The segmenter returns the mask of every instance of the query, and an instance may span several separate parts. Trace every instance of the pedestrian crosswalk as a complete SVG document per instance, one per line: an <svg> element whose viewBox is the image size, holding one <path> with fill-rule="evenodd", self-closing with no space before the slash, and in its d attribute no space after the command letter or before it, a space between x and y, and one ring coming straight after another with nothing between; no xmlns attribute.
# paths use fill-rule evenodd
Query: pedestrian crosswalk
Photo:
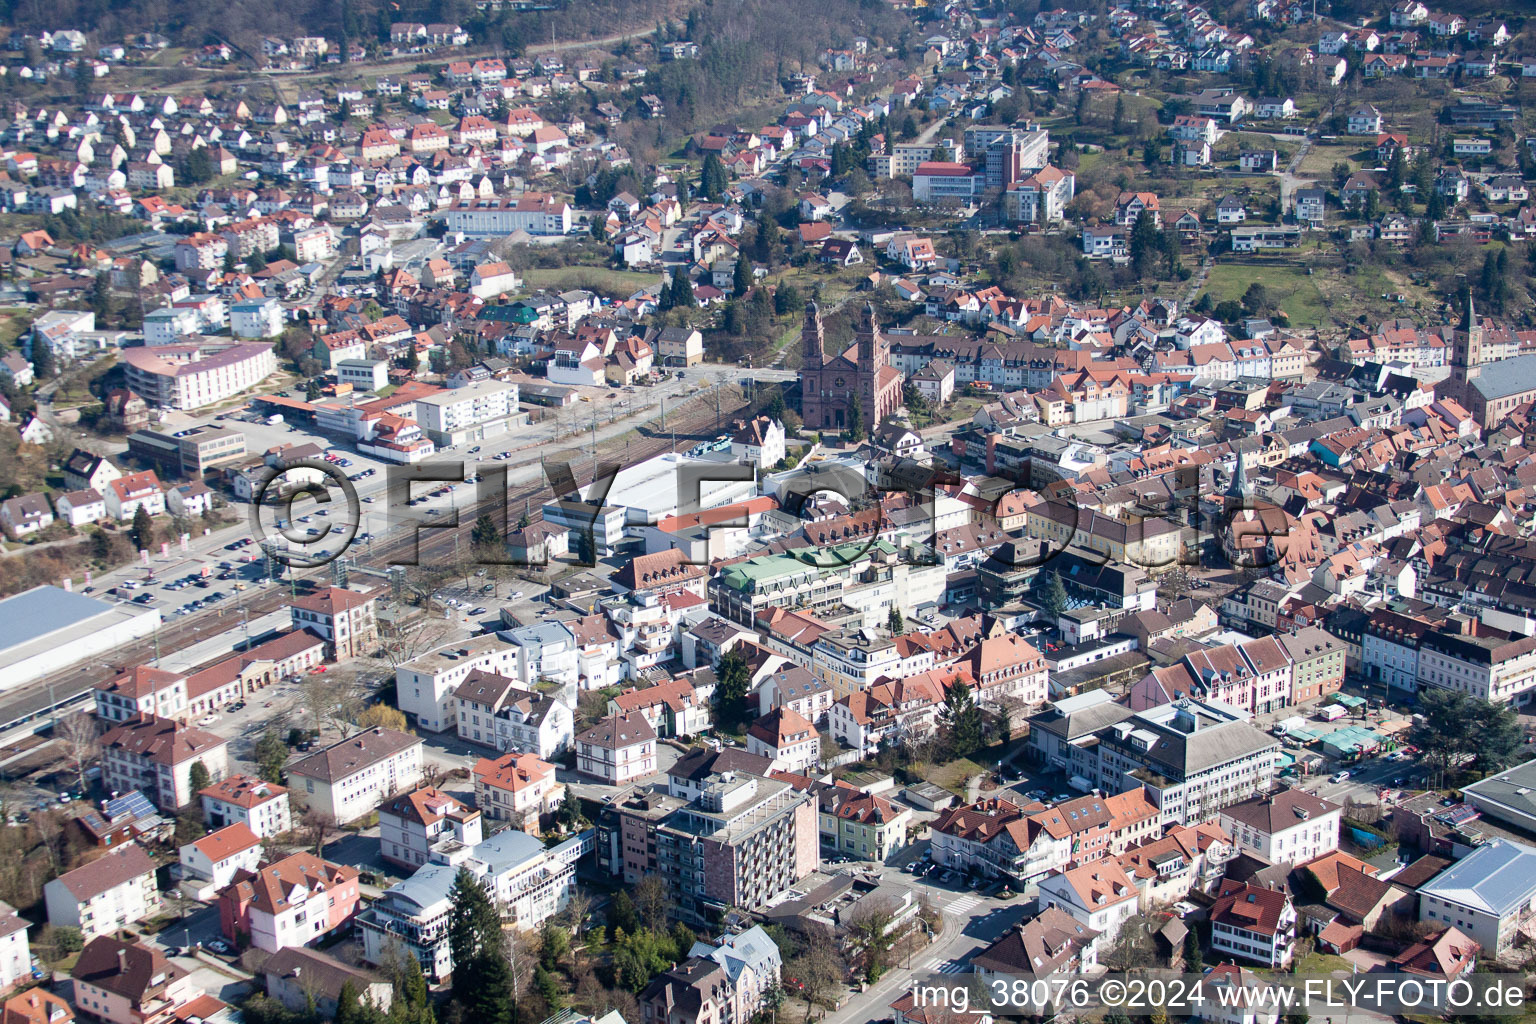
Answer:
<svg viewBox="0 0 1536 1024"><path fill-rule="evenodd" d="M934 958L923 965L922 971L945 974L954 974L963 972L966 968L963 963L950 959Z"/></svg>
<svg viewBox="0 0 1536 1024"><path fill-rule="evenodd" d="M955 914L964 915L983 902L981 897L974 895L965 895L948 904L946 909Z"/></svg>

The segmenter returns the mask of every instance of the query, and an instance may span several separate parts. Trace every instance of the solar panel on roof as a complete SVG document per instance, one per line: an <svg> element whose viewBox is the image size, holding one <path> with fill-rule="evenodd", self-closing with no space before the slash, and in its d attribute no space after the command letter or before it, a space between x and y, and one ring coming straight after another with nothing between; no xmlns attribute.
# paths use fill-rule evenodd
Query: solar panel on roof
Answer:
<svg viewBox="0 0 1536 1024"><path fill-rule="evenodd" d="M155 808L141 791L135 790L121 796L107 801L105 809L109 819L125 813L130 814L134 819L156 815Z"/></svg>

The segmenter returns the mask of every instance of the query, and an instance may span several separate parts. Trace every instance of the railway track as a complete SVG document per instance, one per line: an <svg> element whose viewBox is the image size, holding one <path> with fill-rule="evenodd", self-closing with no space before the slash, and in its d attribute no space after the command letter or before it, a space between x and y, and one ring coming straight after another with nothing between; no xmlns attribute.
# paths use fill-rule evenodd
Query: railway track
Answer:
<svg viewBox="0 0 1536 1024"><path fill-rule="evenodd" d="M155 635L117 648L108 659L77 666L0 696L0 728L8 728L30 719L40 719L52 709L70 703L92 689L98 681L125 667L155 662L157 655L169 654L221 632L247 618L254 619L288 605L294 592L304 593L329 584L334 570L328 566L293 572L292 578L279 585L243 592L243 600L168 621ZM682 409L669 416L672 428L665 433L642 426L638 440L599 442L596 457L577 448L551 450L549 463L567 462L578 484L591 483L597 462L616 460L634 464L683 446L718 436L720 425L741 414L749 404L737 393L726 405ZM358 567L385 571L416 548L416 566L453 565L455 548L469 549L471 529L481 509L476 503L459 509L458 526L415 529L398 527L351 563ZM542 481L508 489L505 507L515 514L525 505L533 509L530 519L538 520L540 507L555 496L548 482ZM406 568L408 584L413 570Z"/></svg>

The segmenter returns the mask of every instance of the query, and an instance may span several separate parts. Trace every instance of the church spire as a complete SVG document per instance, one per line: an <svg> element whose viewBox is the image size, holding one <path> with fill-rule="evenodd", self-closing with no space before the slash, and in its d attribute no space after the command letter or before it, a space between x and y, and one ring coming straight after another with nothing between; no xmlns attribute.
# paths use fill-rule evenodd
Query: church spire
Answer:
<svg viewBox="0 0 1536 1024"><path fill-rule="evenodd" d="M1246 456L1243 450L1239 449L1234 470L1225 495L1228 499L1243 500L1251 499L1253 492L1252 486L1247 477Z"/></svg>

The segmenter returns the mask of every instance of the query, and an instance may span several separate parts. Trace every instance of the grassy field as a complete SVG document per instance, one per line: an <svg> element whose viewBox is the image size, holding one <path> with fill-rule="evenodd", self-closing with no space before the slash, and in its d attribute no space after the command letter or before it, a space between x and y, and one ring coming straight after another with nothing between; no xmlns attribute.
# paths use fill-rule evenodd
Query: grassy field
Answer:
<svg viewBox="0 0 1536 1024"><path fill-rule="evenodd" d="M1331 180L1333 166L1337 163L1347 163L1353 171L1362 166L1359 161L1353 158L1365 148L1370 140L1363 137L1347 139L1341 138L1337 144L1316 144L1303 159L1297 170L1298 176L1327 180Z"/></svg>
<svg viewBox="0 0 1536 1024"><path fill-rule="evenodd" d="M0 345L7 347L14 345L17 340L30 326L32 318L29 311L22 309L0 309Z"/></svg>
<svg viewBox="0 0 1536 1024"><path fill-rule="evenodd" d="M1287 314L1293 327L1308 326L1331 319L1327 305L1313 277L1306 274L1306 268L1284 266L1270 267L1216 263L1211 269L1205 290L1217 304L1226 300L1239 300L1250 285L1256 282L1263 283L1279 307Z"/></svg>
<svg viewBox="0 0 1536 1024"><path fill-rule="evenodd" d="M966 782L969 778L986 773L984 769L972 760L962 758L935 767L929 780L964 799Z"/></svg>
<svg viewBox="0 0 1536 1024"><path fill-rule="evenodd" d="M626 298L638 290L658 284L662 275L657 272L620 271L608 268L575 266L571 267L531 269L521 272L528 289L547 288L562 290L581 288L597 292L612 297Z"/></svg>

